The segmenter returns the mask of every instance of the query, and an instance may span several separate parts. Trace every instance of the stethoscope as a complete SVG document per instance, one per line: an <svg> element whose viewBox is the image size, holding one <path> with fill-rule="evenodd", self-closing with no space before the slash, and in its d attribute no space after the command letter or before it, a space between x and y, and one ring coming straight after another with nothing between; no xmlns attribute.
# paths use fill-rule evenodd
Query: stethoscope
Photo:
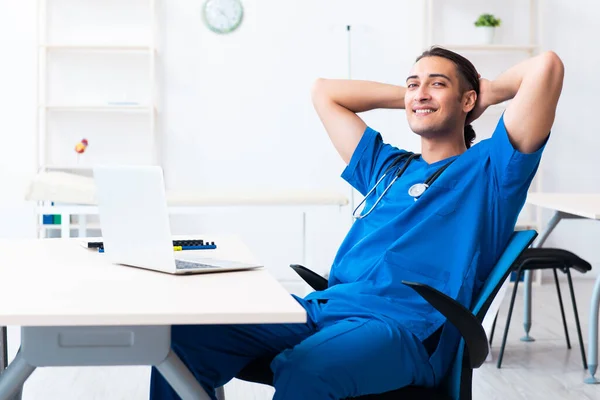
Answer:
<svg viewBox="0 0 600 400"><path fill-rule="evenodd" d="M398 156L390 166L386 169L384 173L371 190L366 195L357 207L353 210L353 217L360 220L370 214L398 178L402 176L412 160L420 156L419 154L407 152ZM376 189L379 184L387 175L395 167L406 158L408 158L405 164L396 172L393 180L389 184L370 209L366 214L357 216L356 212L360 207ZM433 183L454 160L452 160L440 168L428 178L425 182L412 185L408 190L408 194L416 201Z"/></svg>

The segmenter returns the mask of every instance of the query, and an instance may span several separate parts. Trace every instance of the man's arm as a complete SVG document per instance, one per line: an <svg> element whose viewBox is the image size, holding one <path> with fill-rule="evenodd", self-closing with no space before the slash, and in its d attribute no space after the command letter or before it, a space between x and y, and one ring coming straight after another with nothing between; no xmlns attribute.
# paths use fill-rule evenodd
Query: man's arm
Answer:
<svg viewBox="0 0 600 400"><path fill-rule="evenodd" d="M348 164L366 128L366 123L356 114L358 113L380 108L403 109L405 88L400 86L367 81L317 79L312 88L312 99L314 107L336 149L346 164Z"/></svg>
<svg viewBox="0 0 600 400"><path fill-rule="evenodd" d="M482 94L482 100L489 105L512 99L504 114L504 122L510 140L513 146L522 153L532 153L539 149L547 138L554 121L557 104L562 90L564 74L564 65L558 56L553 52L547 52L519 63L506 71L488 85L488 93Z"/></svg>

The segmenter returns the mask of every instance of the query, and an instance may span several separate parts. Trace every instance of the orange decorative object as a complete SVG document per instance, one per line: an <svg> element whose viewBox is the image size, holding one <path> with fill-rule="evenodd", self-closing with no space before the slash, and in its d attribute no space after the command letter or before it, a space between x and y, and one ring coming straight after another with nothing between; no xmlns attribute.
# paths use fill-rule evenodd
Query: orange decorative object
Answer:
<svg viewBox="0 0 600 400"><path fill-rule="evenodd" d="M75 147L75 151L79 154L80 154L84 153L88 145L88 143L87 139L82 139L81 142L77 143Z"/></svg>

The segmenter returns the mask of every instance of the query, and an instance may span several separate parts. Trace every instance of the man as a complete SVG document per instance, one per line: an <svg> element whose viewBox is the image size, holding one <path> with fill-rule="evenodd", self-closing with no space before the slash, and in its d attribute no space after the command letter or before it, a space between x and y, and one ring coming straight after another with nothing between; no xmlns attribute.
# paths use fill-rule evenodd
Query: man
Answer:
<svg viewBox="0 0 600 400"><path fill-rule="evenodd" d="M312 90L315 108L338 153L348 165L341 176L366 197L364 207L338 251L331 270L328 289L297 300L308 312L308 324L217 326L173 326L172 347L214 399L214 388L226 383L254 358L273 356L275 400L338 399L393 390L408 385L434 386L440 382L448 369L459 340L457 330L415 292L401 283L403 279L431 285L468 306L510 238L551 128L562 87L564 68L558 56L551 51L527 60L507 70L494 81L480 79L474 66L461 55L435 47L418 57L404 87L364 81L318 80ZM410 128L421 137L421 155L412 155L382 142L381 135L366 125L357 113L378 108L405 109ZM475 135L469 123L479 117L488 106L511 99L491 138L470 147ZM157 372L153 371L151 397L159 400L178 397Z"/></svg>

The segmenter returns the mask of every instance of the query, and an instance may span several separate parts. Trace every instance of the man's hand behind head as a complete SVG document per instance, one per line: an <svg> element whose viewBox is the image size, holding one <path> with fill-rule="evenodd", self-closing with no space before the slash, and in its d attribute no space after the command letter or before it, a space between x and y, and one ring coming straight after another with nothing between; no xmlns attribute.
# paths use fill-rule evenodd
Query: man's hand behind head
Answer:
<svg viewBox="0 0 600 400"><path fill-rule="evenodd" d="M491 83L488 79L480 78L480 92L476 102L475 106L472 111L468 115L466 121L466 125L471 123L481 116L488 107L493 104L492 99L492 92Z"/></svg>

